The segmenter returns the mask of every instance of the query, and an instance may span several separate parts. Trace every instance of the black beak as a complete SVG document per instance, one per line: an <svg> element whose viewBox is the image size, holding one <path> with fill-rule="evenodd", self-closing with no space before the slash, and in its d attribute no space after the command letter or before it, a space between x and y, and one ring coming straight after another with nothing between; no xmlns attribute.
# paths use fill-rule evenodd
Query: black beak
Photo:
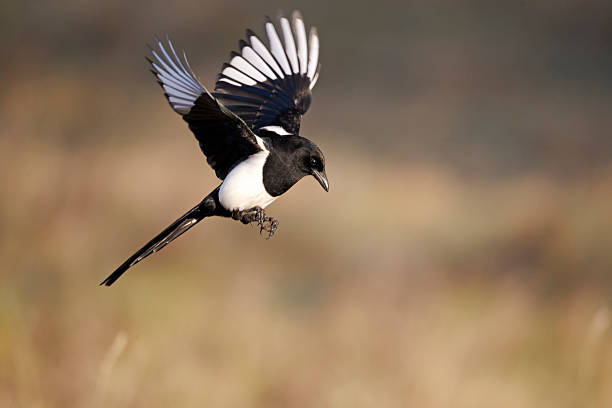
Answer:
<svg viewBox="0 0 612 408"><path fill-rule="evenodd" d="M321 171L313 170L312 174L315 179L319 182L323 189L327 192L329 191L329 184L325 171Z"/></svg>

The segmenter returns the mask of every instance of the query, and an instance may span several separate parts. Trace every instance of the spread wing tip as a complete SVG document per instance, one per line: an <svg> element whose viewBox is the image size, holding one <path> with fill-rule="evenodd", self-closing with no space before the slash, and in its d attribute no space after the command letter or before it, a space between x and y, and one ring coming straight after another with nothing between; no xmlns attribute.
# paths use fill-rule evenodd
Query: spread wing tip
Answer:
<svg viewBox="0 0 612 408"><path fill-rule="evenodd" d="M262 40L252 29L246 29L246 38L238 42L239 51L231 53L229 59L222 67L216 82L214 96L227 105L231 110L242 118L252 129L268 125L278 125L298 131L301 115L305 113L310 103L310 93L318 79L319 68L319 39L317 29L312 27L307 31L302 15L297 9L287 16L281 11L277 12L275 22L268 16L264 16ZM253 107L248 109L236 105L236 101L245 102Z"/></svg>
<svg viewBox="0 0 612 408"><path fill-rule="evenodd" d="M198 81L189 64L184 51L181 59L177 53L167 33L165 36L165 44L158 36L154 36L155 44L152 48L148 43L150 55L145 57L151 66L151 70L162 88L167 99L173 110L182 115L187 114L193 106L195 102L203 92L207 92L204 86Z"/></svg>

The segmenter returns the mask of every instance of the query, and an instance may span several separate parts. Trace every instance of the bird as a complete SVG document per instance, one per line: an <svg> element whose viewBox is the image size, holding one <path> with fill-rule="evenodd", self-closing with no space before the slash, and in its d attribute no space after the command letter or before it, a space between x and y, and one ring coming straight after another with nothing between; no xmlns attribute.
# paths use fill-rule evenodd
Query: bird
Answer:
<svg viewBox="0 0 612 408"><path fill-rule="evenodd" d="M168 35L161 41L157 36L146 59L171 108L182 117L195 137L203 154L221 183L197 204L133 254L106 278L99 285L110 286L131 267L161 249L193 227L205 218L215 216L230 218L246 224L254 223L271 239L278 227L278 219L266 215L265 208L305 176L313 176L325 191L329 191L329 184L325 169L325 158L321 150L315 143L299 134L301 119L311 105L312 91L319 77L319 39L316 27L311 27L307 37L304 21L299 11L294 11L289 19L279 12L276 24L266 15L263 23L267 45L250 29L246 29L246 37L238 42L238 51L232 51L228 61L224 63L216 79L214 91L210 92L197 78L189 63L185 52L177 53Z"/></svg>

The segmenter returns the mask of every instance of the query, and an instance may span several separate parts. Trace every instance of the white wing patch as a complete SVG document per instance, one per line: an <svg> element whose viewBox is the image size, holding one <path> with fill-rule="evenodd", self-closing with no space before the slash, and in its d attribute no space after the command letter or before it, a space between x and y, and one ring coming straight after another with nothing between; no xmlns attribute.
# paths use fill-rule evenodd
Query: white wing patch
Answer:
<svg viewBox="0 0 612 408"><path fill-rule="evenodd" d="M302 18L298 11L293 13L293 22L294 28L296 35L298 48L297 49L299 60L299 71L301 74L305 74L307 70L307 55L308 53L306 39L306 33L304 23Z"/></svg>
<svg viewBox="0 0 612 408"><path fill-rule="evenodd" d="M281 69L276 62L274 58L270 53L266 47L259 39L259 38L253 35L249 39L254 50L261 58L265 60L265 62L269 64L274 70L280 78L284 78L284 75ZM244 53L242 55L246 57Z"/></svg>
<svg viewBox="0 0 612 408"><path fill-rule="evenodd" d="M301 117L310 106L311 90L315 86L320 68L319 59L319 40L316 29L312 26L308 32L303 19L299 11L294 11L290 18L280 14L275 22L266 16L263 25L265 36L260 38L250 29L246 29L246 38L239 41L239 51L231 53L228 62L224 64L217 78L214 96L253 129L257 129L271 125L282 125L268 130L281 135L298 134ZM184 95L175 95L176 98L184 98Z"/></svg>
<svg viewBox="0 0 612 408"><path fill-rule="evenodd" d="M218 80L237 86L247 85L251 86L270 80L282 79L286 76L297 74L305 75L310 81L310 90L314 85L319 67L319 41L316 28L312 27L307 38L304 22L300 13L296 11L292 14L292 23L285 17L279 17L282 42L275 25L267 18L264 27L269 46L265 45L258 37L248 29L247 34L248 45L245 41L241 46L240 55L233 54L229 63L222 71L223 77Z"/></svg>
<svg viewBox="0 0 612 408"><path fill-rule="evenodd" d="M299 71L298 61L296 47L295 43L289 22L286 18L282 17L280 20L284 43L285 51L291 65L292 73L298 73Z"/></svg>
<svg viewBox="0 0 612 408"><path fill-rule="evenodd" d="M226 67L222 72L223 75L225 75L235 81L245 85L256 85L257 81L244 74L240 71L232 67Z"/></svg>
<svg viewBox="0 0 612 408"><path fill-rule="evenodd" d="M283 70L286 75L291 75L292 73L291 69L290 69L285 50L284 49L274 26L270 21L265 24L265 28L269 43L272 55L274 56L281 66Z"/></svg>
<svg viewBox="0 0 612 408"><path fill-rule="evenodd" d="M245 46L241 51L243 58L265 75L272 80L277 79L277 77L274 73L268 66L264 60L249 46Z"/></svg>
<svg viewBox="0 0 612 408"><path fill-rule="evenodd" d="M311 79L310 89L314 89L313 88L317 81L319 76L319 73L317 72L312 80Z"/></svg>
<svg viewBox="0 0 612 408"><path fill-rule="evenodd" d="M225 82L230 84L236 86L240 87L242 85L239 83L234 81L227 78L221 78L219 81Z"/></svg>
<svg viewBox="0 0 612 408"><path fill-rule="evenodd" d="M153 57L150 62L154 70L154 74L160 82L163 88L172 108L178 113L183 115L188 113L202 93L207 92L201 83L196 79L195 75L192 71L184 54L183 55L185 65L181 60L176 53L170 39L166 37L167 45L171 53L169 54L160 40L156 38L156 44L159 51L152 49L152 53Z"/></svg>
<svg viewBox="0 0 612 408"><path fill-rule="evenodd" d="M247 75L256 80L262 82L266 80L266 77L258 70L245 59L241 56L235 56L229 63L243 72Z"/></svg>
<svg viewBox="0 0 612 408"><path fill-rule="evenodd" d="M311 84L310 88L312 89L314 85L315 79L314 81L315 73L318 69L319 45L319 41L316 28L314 27L310 29L309 48L310 52L308 58L307 76L311 79Z"/></svg>

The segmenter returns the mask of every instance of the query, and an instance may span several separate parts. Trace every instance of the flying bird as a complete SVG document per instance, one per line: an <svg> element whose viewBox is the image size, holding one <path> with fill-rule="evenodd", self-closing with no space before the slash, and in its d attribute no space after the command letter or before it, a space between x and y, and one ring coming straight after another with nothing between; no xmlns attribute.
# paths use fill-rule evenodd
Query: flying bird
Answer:
<svg viewBox="0 0 612 408"><path fill-rule="evenodd" d="M187 122L209 164L222 182L199 203L156 236L130 257L100 284L110 286L128 269L150 255L160 250L206 217L217 216L232 218L245 224L256 223L269 239L277 229L278 221L265 213L265 208L305 176L312 175L326 192L330 189L325 170L325 158L318 146L308 139L299 135L301 118L310 106L312 90L319 76L319 41L316 29L312 26L307 37L303 17L295 10L290 20L281 14L278 19L278 27L266 16L264 23L267 45L251 30L246 30L246 39L239 41L239 52L231 52L229 61L223 64L212 93L199 81L188 63L185 53L178 55L168 36L162 41L156 38L147 60L172 109Z"/></svg>

